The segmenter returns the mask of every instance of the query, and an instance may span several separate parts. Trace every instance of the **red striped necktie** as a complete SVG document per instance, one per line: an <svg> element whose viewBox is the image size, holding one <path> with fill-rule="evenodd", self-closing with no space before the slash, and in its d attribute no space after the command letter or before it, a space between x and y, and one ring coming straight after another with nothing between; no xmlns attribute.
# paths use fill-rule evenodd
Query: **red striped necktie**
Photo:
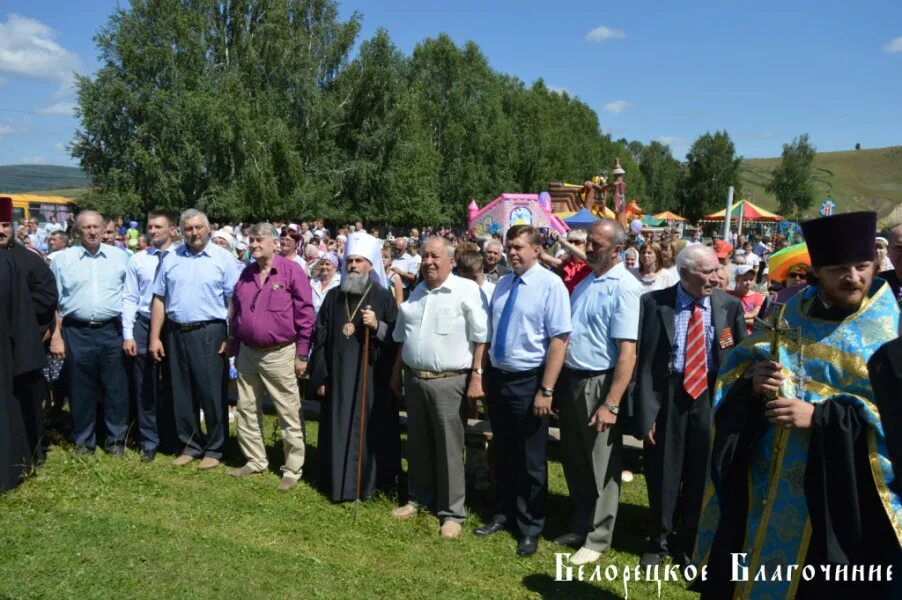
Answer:
<svg viewBox="0 0 902 600"><path fill-rule="evenodd" d="M683 386L686 392L691 398L696 399L707 389L707 356L705 340L705 330L702 310L698 303L694 302L692 306L692 313L689 321L686 342Z"/></svg>

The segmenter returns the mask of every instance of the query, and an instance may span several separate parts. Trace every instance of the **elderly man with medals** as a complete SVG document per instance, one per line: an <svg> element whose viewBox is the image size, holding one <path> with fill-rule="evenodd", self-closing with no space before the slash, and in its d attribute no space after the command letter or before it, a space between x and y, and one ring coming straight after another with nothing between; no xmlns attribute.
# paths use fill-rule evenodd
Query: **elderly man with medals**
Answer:
<svg viewBox="0 0 902 600"><path fill-rule="evenodd" d="M326 294L316 320L310 368L310 386L323 400L318 439L319 487L333 502L370 498L377 490L388 491L393 487L400 472L400 427L397 407L389 385L396 349L392 336L398 308L388 289L381 256L381 241L364 232L354 232L347 241L341 284Z"/></svg>
<svg viewBox="0 0 902 600"><path fill-rule="evenodd" d="M902 502L895 492L883 425L868 378L867 361L879 347L895 336L901 315L887 283L874 277L876 213L863 212L834 215L801 223L810 253L814 282L772 313L772 320L735 349L719 373L714 402L715 444L694 557L695 565L708 564L708 581L698 583L703 598L777 598L846 597L850 592L886 594L888 565L897 576L902 538ZM864 565L864 573L853 576L855 566ZM882 577L877 581L871 567L881 570Z"/></svg>

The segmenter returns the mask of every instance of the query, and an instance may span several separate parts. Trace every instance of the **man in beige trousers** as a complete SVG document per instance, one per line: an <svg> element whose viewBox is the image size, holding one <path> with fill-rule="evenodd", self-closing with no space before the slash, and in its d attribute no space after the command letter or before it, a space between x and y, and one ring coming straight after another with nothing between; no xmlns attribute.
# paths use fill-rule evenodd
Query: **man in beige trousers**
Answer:
<svg viewBox="0 0 902 600"><path fill-rule="evenodd" d="M266 471L268 464L263 435L262 401L264 392L270 394L278 414L285 455L285 463L279 489L285 491L296 486L302 472L305 450L300 418L300 400L297 379L305 373L314 321L311 287L307 276L298 264L279 255L279 232L270 223L259 223L251 227L249 234L249 248L254 262L244 269L235 287L231 324L238 379L237 428L239 445L248 462L244 466L232 471L231 476L242 477Z"/></svg>

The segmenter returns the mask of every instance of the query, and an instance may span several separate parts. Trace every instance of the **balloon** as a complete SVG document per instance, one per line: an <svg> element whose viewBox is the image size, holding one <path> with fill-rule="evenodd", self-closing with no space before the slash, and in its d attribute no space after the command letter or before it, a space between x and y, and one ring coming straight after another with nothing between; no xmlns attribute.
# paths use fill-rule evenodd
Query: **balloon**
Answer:
<svg viewBox="0 0 902 600"><path fill-rule="evenodd" d="M550 208L550 194L546 191L544 191L539 194L539 204L544 208Z"/></svg>
<svg viewBox="0 0 902 600"><path fill-rule="evenodd" d="M630 228L633 233L639 234L642 230L643 225L642 221L638 219L634 219L630 224Z"/></svg>

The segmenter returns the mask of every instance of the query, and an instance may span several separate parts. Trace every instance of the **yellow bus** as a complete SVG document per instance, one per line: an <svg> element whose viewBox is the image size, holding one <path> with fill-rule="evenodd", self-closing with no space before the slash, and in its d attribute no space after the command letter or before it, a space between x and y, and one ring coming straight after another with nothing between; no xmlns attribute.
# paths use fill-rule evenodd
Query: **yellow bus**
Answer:
<svg viewBox="0 0 902 600"><path fill-rule="evenodd" d="M2 196L11 198L13 205L13 221L23 225L27 219L34 218L38 221L39 225L49 221L51 215L55 216L57 223L65 223L69 217L77 213L77 200L61 196L43 196L32 194L0 194Z"/></svg>

